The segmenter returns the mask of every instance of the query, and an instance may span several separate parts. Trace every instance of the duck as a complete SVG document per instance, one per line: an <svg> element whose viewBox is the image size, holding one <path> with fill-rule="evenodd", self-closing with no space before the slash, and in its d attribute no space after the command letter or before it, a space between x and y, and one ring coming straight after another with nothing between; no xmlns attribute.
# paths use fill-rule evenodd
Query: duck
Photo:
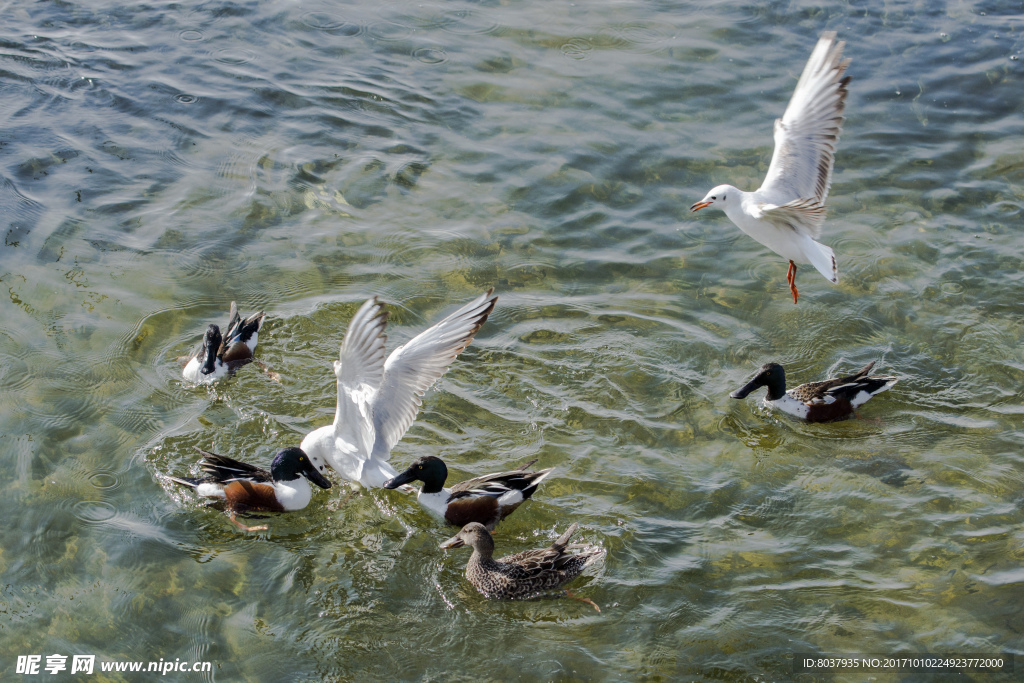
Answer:
<svg viewBox="0 0 1024 683"><path fill-rule="evenodd" d="M453 361L472 341L493 310L497 299L492 288L385 356L387 313L376 297L366 300L351 320L340 348L339 360L333 363L337 384L337 407L333 423L309 432L299 444L322 473L328 465L347 480L366 488L379 488L399 474L389 463L391 451L416 419L425 391L445 374Z"/></svg>
<svg viewBox="0 0 1024 683"><path fill-rule="evenodd" d="M199 478L170 476L170 481L194 489L199 496L225 500L230 520L245 531L267 530L266 526L246 526L236 519L236 514L253 511L286 512L301 510L309 504L312 496L311 482L323 489L330 489L333 485L313 465L302 448L290 447L278 451L269 470L195 447L202 457L199 461L205 475Z"/></svg>
<svg viewBox="0 0 1024 683"><path fill-rule="evenodd" d="M746 385L730 394L731 398L742 399L758 388L767 386L767 393L764 399L765 405L809 422L827 422L843 420L853 416L856 409L875 395L888 389L897 382L898 378L891 376L869 375L874 365L873 361L854 374L843 377L803 384L787 391L785 372L782 366L773 362L763 365L758 372Z"/></svg>
<svg viewBox="0 0 1024 683"><path fill-rule="evenodd" d="M229 320L224 335L216 324L209 324L200 347L188 358L183 370L183 379L198 384L211 384L234 373L237 368L252 361L257 344L259 332L265 319L265 311L260 311L242 320L238 312L236 302L231 301Z"/></svg>
<svg viewBox="0 0 1024 683"><path fill-rule="evenodd" d="M601 559L605 553L604 549L592 548L572 555L567 550L582 547L578 545L569 546L568 542L578 528L578 523L573 523L550 547L522 552L493 560L494 544L493 537L483 524L474 522L464 526L457 535L441 544L442 549L446 550L469 545L473 552L466 566L465 576L476 589L486 597L500 599L523 599L535 597L544 592L556 589L575 578L589 566ZM588 599L581 599L592 605L600 612L600 608Z"/></svg>
<svg viewBox="0 0 1024 683"><path fill-rule="evenodd" d="M449 489L443 487L448 475L447 467L443 460L435 456L424 456L413 462L406 470L384 483L383 488L394 489L414 481L424 482L417 496L419 502L431 512L443 518L449 525L463 527L471 522L478 522L491 532L499 522L517 509L521 503L530 498L540 484L555 468L549 468L532 472L525 470L537 461L532 461L517 470L488 474L457 483Z"/></svg>
<svg viewBox="0 0 1024 683"><path fill-rule="evenodd" d="M826 213L825 203L831 186L835 154L842 129L850 76L843 76L851 60L841 58L845 43L836 40L836 32L825 32L819 39L796 86L794 93L781 119L776 120L774 130L774 153L762 185L755 192L746 192L727 184L716 186L690 208L691 213L709 207L721 209L740 230L789 261L787 280L795 305L800 295L794 282L798 264L810 264L834 285L839 281L834 250L815 240L820 236Z"/></svg>

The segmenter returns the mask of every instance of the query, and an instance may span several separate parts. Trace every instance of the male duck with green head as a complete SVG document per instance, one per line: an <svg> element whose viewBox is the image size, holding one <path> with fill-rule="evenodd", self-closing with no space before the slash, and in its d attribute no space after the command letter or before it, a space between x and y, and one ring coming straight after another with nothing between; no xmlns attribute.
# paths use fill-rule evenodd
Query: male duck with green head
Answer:
<svg viewBox="0 0 1024 683"><path fill-rule="evenodd" d="M524 501L532 496L542 480L552 472L553 468L530 472L526 470L535 460L517 470L485 475L458 483L449 489L443 487L449 473L445 463L435 456L425 456L415 461L404 471L385 483L384 488L392 489L416 481L422 481L423 485L418 495L419 502L430 511L444 519L450 525L461 527L472 522L483 524L489 532L505 517L511 514Z"/></svg>

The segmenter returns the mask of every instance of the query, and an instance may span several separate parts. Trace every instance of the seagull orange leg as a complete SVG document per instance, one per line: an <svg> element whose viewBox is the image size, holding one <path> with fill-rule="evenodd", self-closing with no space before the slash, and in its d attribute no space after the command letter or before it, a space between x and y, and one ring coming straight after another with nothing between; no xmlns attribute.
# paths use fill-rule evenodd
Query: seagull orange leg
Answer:
<svg viewBox="0 0 1024 683"><path fill-rule="evenodd" d="M787 281L790 287L794 300L794 304L798 304L798 291L795 285L795 278L797 266L791 259L787 275Z"/></svg>

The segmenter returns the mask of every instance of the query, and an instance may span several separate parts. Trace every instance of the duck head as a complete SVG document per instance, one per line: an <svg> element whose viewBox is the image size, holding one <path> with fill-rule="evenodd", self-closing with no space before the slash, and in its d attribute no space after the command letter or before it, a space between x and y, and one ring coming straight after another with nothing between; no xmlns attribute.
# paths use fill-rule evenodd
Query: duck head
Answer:
<svg viewBox="0 0 1024 683"><path fill-rule="evenodd" d="M220 349L222 342L222 336L219 327L215 324L210 324L207 329L204 335L201 355L203 359L203 364L200 370L202 374L207 375L213 373L216 369L217 355Z"/></svg>
<svg viewBox="0 0 1024 683"><path fill-rule="evenodd" d="M384 488L394 489L402 485L417 481L423 482L422 493L441 493L448 474L447 467L441 459L434 456L425 456L414 461L406 470L384 483Z"/></svg>
<svg viewBox="0 0 1024 683"><path fill-rule="evenodd" d="M758 388L763 387L768 387L767 399L773 401L782 398L785 394L786 381L785 372L781 365L773 362L763 365L756 375L744 386L731 393L730 397L737 399L742 399Z"/></svg>
<svg viewBox="0 0 1024 683"><path fill-rule="evenodd" d="M450 539L441 544L440 548L446 550L461 547L468 545L478 552L487 555L493 552L494 546L493 540L491 535L481 523L473 522L464 526L460 532Z"/></svg>
<svg viewBox="0 0 1024 683"><path fill-rule="evenodd" d="M330 489L332 485L317 468L304 451L297 447L290 447L280 451L275 457L271 465L271 473L274 481L293 481L302 475L322 489Z"/></svg>

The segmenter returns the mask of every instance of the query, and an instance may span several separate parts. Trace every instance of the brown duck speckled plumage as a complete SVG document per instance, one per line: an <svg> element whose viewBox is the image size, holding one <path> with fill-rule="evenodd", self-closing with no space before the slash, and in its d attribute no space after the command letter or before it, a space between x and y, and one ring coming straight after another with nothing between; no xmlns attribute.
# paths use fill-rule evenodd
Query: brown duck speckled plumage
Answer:
<svg viewBox="0 0 1024 683"><path fill-rule="evenodd" d="M474 549L467 566L465 576L485 597L512 599L533 597L545 591L555 589L576 577L589 565L598 560L604 553L604 549L592 549L570 555L567 550L583 546L567 544L579 526L575 523L548 548L531 550L504 557L497 560L492 559L494 544L491 535L481 523L471 523L466 526L454 537L440 546L447 549L469 545Z"/></svg>

